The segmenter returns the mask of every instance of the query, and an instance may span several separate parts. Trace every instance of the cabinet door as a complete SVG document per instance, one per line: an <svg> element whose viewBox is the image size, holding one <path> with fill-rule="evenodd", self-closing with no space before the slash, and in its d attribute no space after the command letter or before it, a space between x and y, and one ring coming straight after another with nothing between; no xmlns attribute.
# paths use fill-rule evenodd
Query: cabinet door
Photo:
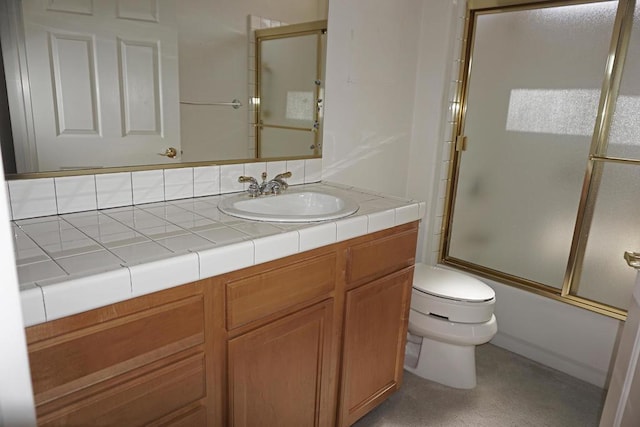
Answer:
<svg viewBox="0 0 640 427"><path fill-rule="evenodd" d="M229 412L230 424L234 426L297 426L328 426L333 424L335 395L330 384L333 300L329 299L247 333L229 341L228 349L229 383Z"/></svg>
<svg viewBox="0 0 640 427"><path fill-rule="evenodd" d="M404 354L413 272L413 266L347 292L345 311L345 323L339 425L350 425L384 400L401 386Z"/></svg>

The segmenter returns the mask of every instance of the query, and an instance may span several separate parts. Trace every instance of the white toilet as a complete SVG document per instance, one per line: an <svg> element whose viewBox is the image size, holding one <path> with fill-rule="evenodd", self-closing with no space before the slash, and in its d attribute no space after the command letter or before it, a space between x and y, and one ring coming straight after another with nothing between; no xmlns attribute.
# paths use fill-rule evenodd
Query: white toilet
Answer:
<svg viewBox="0 0 640 427"><path fill-rule="evenodd" d="M492 288L475 278L453 271L418 263L415 265L409 325L409 332L405 360L405 369L421 377L455 388L470 389L476 387L475 346L487 342L493 338L497 331L497 323L494 314L495 294Z"/></svg>

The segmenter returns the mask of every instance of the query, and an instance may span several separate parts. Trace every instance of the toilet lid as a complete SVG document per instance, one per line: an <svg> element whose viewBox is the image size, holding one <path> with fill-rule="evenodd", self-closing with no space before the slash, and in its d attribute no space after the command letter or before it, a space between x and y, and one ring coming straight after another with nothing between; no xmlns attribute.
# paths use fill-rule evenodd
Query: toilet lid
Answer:
<svg viewBox="0 0 640 427"><path fill-rule="evenodd" d="M492 288L476 278L457 272L418 263L415 266L413 284L413 288L419 291L438 297L460 301L473 302L482 302L489 301L495 298L495 293Z"/></svg>

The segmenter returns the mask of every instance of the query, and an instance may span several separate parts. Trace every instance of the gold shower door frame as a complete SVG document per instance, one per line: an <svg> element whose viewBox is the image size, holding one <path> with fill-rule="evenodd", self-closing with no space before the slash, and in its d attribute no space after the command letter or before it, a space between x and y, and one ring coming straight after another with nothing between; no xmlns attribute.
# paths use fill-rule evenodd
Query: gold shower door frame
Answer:
<svg viewBox="0 0 640 427"><path fill-rule="evenodd" d="M561 289L449 256L452 222L462 154L465 148L464 126L466 115L469 85L473 60L474 28L477 16L484 14L601 2L602 0L563 1L541 0L468 0L462 54L457 89L452 103L458 107L453 122L453 143L451 147L451 160L440 250L440 262L485 277L492 279L621 320L626 319L626 311L600 302L577 296L576 292L582 270L587 239L594 213L597 195L605 163L622 163L640 166L640 160L607 156L608 137L622 78L624 64L630 41L636 0L619 0L605 71L594 129L580 198L566 271Z"/></svg>

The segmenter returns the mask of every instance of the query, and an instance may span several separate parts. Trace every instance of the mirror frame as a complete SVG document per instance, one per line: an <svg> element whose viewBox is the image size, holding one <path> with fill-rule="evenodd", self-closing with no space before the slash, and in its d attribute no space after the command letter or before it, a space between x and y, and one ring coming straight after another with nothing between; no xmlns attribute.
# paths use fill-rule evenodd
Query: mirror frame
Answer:
<svg viewBox="0 0 640 427"><path fill-rule="evenodd" d="M125 172L129 172L149 170L184 168L249 163L270 162L289 160L299 160L321 158L321 154L305 156L293 156L266 158L260 158L256 157L250 158L226 160L216 160L193 162L187 162L175 164L155 164L87 169L6 174L4 177L6 181L27 179L48 178L70 176L92 175ZM0 38L2 45L7 47L18 70L17 75L20 87L28 87L29 77L25 72L24 63L25 59L24 45L18 36L22 28L20 7L17 0L4 0L0 6L0 18L2 22ZM26 120L17 125L19 131L11 131L19 136L33 131L34 117L29 115L31 101L29 97L21 97L23 104L18 107L27 112ZM322 26L326 32L327 20L321 20L305 23L288 25L289 30L287 35L291 35L291 30L308 32L310 23L313 30L317 31L317 26ZM259 31L273 32L277 34L278 27ZM259 89L257 84L254 97L259 96ZM256 119L258 113L256 108L255 115Z"/></svg>

